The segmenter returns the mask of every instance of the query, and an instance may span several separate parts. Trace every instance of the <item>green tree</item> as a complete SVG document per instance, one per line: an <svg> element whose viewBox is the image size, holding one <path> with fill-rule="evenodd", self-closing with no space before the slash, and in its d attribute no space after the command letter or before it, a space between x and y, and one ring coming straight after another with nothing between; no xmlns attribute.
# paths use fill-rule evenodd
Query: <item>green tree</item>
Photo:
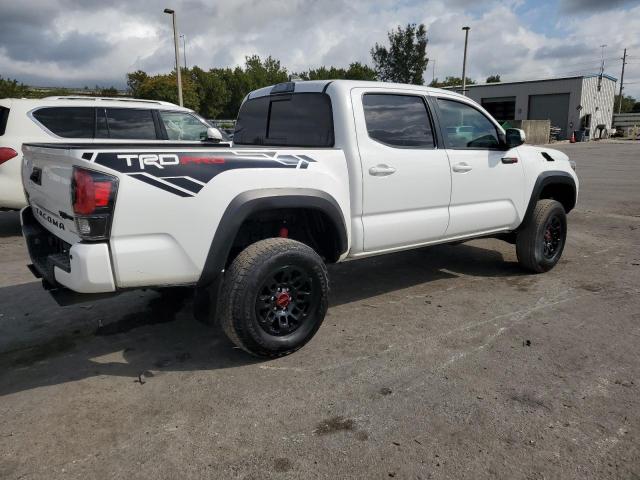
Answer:
<svg viewBox="0 0 640 480"><path fill-rule="evenodd" d="M230 98L230 94L227 88L224 80L217 70L213 70L205 71L195 65L194 67L184 72L186 77L188 75L195 88L199 98L199 106L197 110L200 114L206 118L217 118L224 110Z"/></svg>
<svg viewBox="0 0 640 480"><path fill-rule="evenodd" d="M27 96L29 91L28 87L21 83L18 83L17 80L4 79L1 75L0 78L0 98L18 98Z"/></svg>
<svg viewBox="0 0 640 480"><path fill-rule="evenodd" d="M420 85L424 84L423 73L427 67L428 61L426 54L427 39L425 25L408 24L405 29L398 25L396 30L388 32L389 47L377 44L371 49L371 54L378 80Z"/></svg>
<svg viewBox="0 0 640 480"><path fill-rule="evenodd" d="M107 88L103 88L99 90L99 96L104 97L114 97L119 95L119 91L113 86Z"/></svg>
<svg viewBox="0 0 640 480"><path fill-rule="evenodd" d="M350 64L346 72L346 79L355 80L364 80L375 81L377 78L375 70L365 64L359 62L355 62Z"/></svg>
<svg viewBox="0 0 640 480"><path fill-rule="evenodd" d="M462 87L462 77L447 76L442 82L437 78L432 81L429 86L437 88L452 87ZM476 82L467 77L466 82L467 85L472 85Z"/></svg>
<svg viewBox="0 0 640 480"><path fill-rule="evenodd" d="M359 62L355 62L350 64L348 68L336 67L332 66L328 68L323 66L316 69L311 69L305 72L300 73L299 76L305 80L330 80L339 79L362 80L376 80L376 72L370 67Z"/></svg>
<svg viewBox="0 0 640 480"><path fill-rule="evenodd" d="M501 78L499 74L494 74L496 75L491 75L487 77L486 82L487 83L499 83L501 82Z"/></svg>
<svg viewBox="0 0 640 480"><path fill-rule="evenodd" d="M634 108L637 103L635 98L627 95L623 95L622 100L622 107L620 111L622 113L629 113L634 112ZM614 106L614 113L618 113L619 106L620 102L620 95L615 95Z"/></svg>
<svg viewBox="0 0 640 480"><path fill-rule="evenodd" d="M127 84L129 93L134 97L139 97L139 93L141 85L146 81L149 77L146 72L140 70L131 73L127 73Z"/></svg>
<svg viewBox="0 0 640 480"><path fill-rule="evenodd" d="M178 96L176 76L175 71L170 74L162 74L146 78L138 88L137 94L137 98L159 100L166 101L178 104ZM183 101L185 107L198 110L200 101L197 90L188 76L182 78Z"/></svg>

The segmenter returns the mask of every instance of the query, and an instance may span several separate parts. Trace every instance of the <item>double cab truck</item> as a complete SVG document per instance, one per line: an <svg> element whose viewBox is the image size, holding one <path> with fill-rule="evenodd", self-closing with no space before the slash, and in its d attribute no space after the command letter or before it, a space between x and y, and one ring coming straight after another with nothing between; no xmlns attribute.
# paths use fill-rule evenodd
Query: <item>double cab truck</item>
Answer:
<svg viewBox="0 0 640 480"><path fill-rule="evenodd" d="M329 282L326 264L478 237L495 236L513 243L522 268L538 273L549 271L560 259L566 240L566 214L575 207L579 183L568 157L559 151L525 145L522 130L502 128L483 108L464 96L448 91L412 85L354 81L286 82L249 93L240 108L232 146L207 145L186 147L180 144L86 143L25 144L22 177L29 206L21 212L22 226L32 263L30 267L52 293L67 302L134 289L188 286L195 288L194 309L200 318L219 321L232 342L253 355L271 357L286 355L302 347L319 329L328 307Z"/></svg>

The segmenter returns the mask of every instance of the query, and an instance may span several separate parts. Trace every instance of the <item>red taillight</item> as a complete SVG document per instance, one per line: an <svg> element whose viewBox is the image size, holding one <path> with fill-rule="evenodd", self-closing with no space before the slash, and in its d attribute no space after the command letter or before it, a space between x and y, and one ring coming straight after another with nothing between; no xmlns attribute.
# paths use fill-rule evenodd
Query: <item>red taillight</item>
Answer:
<svg viewBox="0 0 640 480"><path fill-rule="evenodd" d="M95 213L99 209L103 209L109 207L112 196L114 181L99 173L76 168L74 172L73 197L73 204L74 212L79 215L87 215Z"/></svg>
<svg viewBox="0 0 640 480"><path fill-rule="evenodd" d="M0 147L0 165L9 160L17 156L18 154L14 149L6 147Z"/></svg>
<svg viewBox="0 0 640 480"><path fill-rule="evenodd" d="M71 193L76 226L78 234L85 240L94 241L109 239L113 211L118 184L118 178L101 172L74 167L71 188Z"/></svg>

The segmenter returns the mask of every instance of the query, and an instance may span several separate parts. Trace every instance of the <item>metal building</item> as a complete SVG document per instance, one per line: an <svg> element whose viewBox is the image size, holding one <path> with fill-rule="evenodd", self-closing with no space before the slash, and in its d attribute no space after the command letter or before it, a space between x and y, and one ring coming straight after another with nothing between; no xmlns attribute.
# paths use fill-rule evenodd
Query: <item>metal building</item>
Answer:
<svg viewBox="0 0 640 480"><path fill-rule="evenodd" d="M475 85L467 85L467 95L479 103L499 121L516 120L550 120L552 126L560 129L559 139L567 139L572 131L576 131L579 137L585 136L585 140L599 137L601 129L611 130L617 78L604 74L591 75L528 81L494 83Z"/></svg>

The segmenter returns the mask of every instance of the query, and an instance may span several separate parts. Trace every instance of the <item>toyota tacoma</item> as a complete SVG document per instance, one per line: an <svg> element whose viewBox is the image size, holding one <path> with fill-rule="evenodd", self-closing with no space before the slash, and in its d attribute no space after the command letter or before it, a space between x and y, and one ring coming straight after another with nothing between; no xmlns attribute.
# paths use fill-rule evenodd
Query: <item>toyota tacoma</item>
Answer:
<svg viewBox="0 0 640 480"><path fill-rule="evenodd" d="M22 211L22 224L34 272L51 292L72 301L65 291L83 300L133 289L187 286L195 288L194 310L199 317L219 321L233 343L256 356L277 357L298 350L316 334L328 309L329 282L326 264L437 244L457 242L492 235L514 243L520 265L536 274L550 270L560 260L567 234L566 214L575 207L579 183L568 157L559 151L525 145L522 130L504 129L479 105L460 94L421 86L354 81L286 82L249 93L240 108L232 146L114 143L25 144L22 177L29 206Z"/></svg>

